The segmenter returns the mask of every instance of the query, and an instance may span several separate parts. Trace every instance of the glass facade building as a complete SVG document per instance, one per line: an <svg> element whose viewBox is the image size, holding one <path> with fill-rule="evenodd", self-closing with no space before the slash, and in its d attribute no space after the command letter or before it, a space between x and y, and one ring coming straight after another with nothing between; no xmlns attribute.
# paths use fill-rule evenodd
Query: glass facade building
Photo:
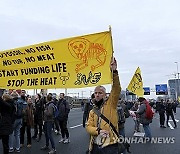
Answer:
<svg viewBox="0 0 180 154"><path fill-rule="evenodd" d="M170 79L169 81L168 79L169 92L170 98L174 98L172 99L177 100L178 96L180 96L180 79Z"/></svg>

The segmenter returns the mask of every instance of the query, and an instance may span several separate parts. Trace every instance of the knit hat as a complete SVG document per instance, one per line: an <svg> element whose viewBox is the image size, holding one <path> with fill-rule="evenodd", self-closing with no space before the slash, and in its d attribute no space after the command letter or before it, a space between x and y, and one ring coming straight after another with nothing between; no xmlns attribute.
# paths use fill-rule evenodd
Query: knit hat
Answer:
<svg viewBox="0 0 180 154"><path fill-rule="evenodd" d="M142 101L147 100L143 97L139 97L138 100L140 102L144 102Z"/></svg>

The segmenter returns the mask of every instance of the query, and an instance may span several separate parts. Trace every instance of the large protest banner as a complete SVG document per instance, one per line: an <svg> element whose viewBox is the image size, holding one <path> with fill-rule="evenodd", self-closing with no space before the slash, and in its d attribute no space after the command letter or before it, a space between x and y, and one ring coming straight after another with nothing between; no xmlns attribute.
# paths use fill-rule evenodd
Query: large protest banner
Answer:
<svg viewBox="0 0 180 154"><path fill-rule="evenodd" d="M0 88L7 89L37 89L60 88L77 88L94 86L103 84L107 84L111 83L112 79L110 69L110 63L112 55L112 46L111 33L112 32L108 31L103 32L81 36L69 38L36 44L28 46L4 51L0 52Z"/></svg>
<svg viewBox="0 0 180 154"><path fill-rule="evenodd" d="M142 79L141 72L140 68L138 67L135 72L129 84L127 89L134 94L135 94L140 97L142 97L144 94L143 83Z"/></svg>

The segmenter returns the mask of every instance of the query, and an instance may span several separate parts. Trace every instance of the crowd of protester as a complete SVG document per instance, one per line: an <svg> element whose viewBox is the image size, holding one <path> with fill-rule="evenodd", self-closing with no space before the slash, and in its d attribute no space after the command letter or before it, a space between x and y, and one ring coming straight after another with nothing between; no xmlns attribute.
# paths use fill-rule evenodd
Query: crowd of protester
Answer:
<svg viewBox="0 0 180 154"><path fill-rule="evenodd" d="M60 143L68 144L70 141L69 136L68 126L67 128L68 115L70 111L70 107L68 102L65 99L64 93L59 93L59 100L50 93L46 96L44 95L36 94L33 100L31 96L27 95L25 90L22 90L19 95L14 89L11 93L4 93L0 99L0 116L1 120L0 125L0 138L2 139L4 154L15 152L20 153L20 148L26 147L31 149L32 143L32 139L38 142L42 139L42 134L44 131L45 137L45 145L40 150L49 150L49 154L56 153L56 145L53 138L52 131L53 129L57 134L61 134ZM135 101L124 101L119 99L117 104L118 120L118 129L119 135L125 136L125 126L126 118L132 117L134 121L134 133L141 131L140 124L142 124L145 132L145 136L150 138L152 137L151 133L150 124L153 121L145 119L145 112L146 108L144 104L145 98L140 98ZM169 117L171 117L174 123L174 128L177 128L177 126L175 118L177 103L171 99L164 100L162 99L154 103L149 102L150 106L157 112L159 113L160 127L163 128L169 127ZM95 106L99 106L96 103L97 92L92 94L90 101L84 104L83 115L83 127L86 127L88 132L90 132L90 127L88 121L89 115L91 111ZM54 116L54 105L58 107L59 113L57 117ZM103 98L107 100L110 98L109 97ZM18 109L22 109L22 112L18 111ZM51 144L51 150L49 145L49 141ZM100 91L104 88L99 87ZM32 130L34 128L33 134L31 134ZM25 136L27 142L25 144ZM126 154L125 150L123 153Z"/></svg>
<svg viewBox="0 0 180 154"><path fill-rule="evenodd" d="M81 102L81 108L84 112L83 117L83 127L85 127L90 136L89 148L86 153L91 154L117 154L121 153L126 154L126 149L128 153L130 145L127 143L120 143L119 139L126 136L125 131L125 123L127 118L132 117L134 121L134 133L140 132L140 124L142 124L145 133L145 137L149 138L150 142L152 135L150 125L153 119L153 107L159 113L160 119L160 127L163 128L169 127L169 117L171 117L174 123L174 128L177 128L177 126L174 115L176 112L177 103L170 99L165 100L161 99L155 103L148 102L144 97L139 97L135 102L119 100L121 89L117 68L116 60L114 59L111 64L111 70L113 74L113 82L111 91L107 97L106 90L104 86L98 86L95 88L90 100L88 103ZM62 134L59 143L70 144L70 136L67 125L70 108L69 102L66 101L64 93L60 93L58 99L51 93L44 95L37 94L34 99L29 95L27 95L25 90L21 90L21 94L18 94L15 89L10 93L4 93L0 99L0 138L2 141L4 154L12 153L13 152L20 153L21 148L31 148L32 144L32 139L38 142L42 139L42 133L44 132L45 142L41 150L48 150L48 154L56 154L56 146L52 133L53 129L58 134ZM25 143L25 131L27 140L26 138L27 143ZM34 131L32 136L31 132L32 128ZM165 124L165 118L166 120L166 127ZM51 144L51 149L49 145L49 144Z"/></svg>
<svg viewBox="0 0 180 154"><path fill-rule="evenodd" d="M45 95L36 94L35 99L32 98L32 96L26 94L26 90L21 90L21 93L19 94L14 90L11 92L5 92L0 98L0 139L2 139L3 149L3 153L6 154L15 152L20 153L22 148L31 148L32 144L32 139L38 142L42 139L42 134L44 131L45 137L45 145L40 150L49 150L48 154L52 154L56 153L56 146L53 137L52 133L53 129L57 134L57 131L63 137L59 139L59 143L68 144L70 141L69 136L68 126L67 128L68 115L70 111L69 103L64 99L64 93L59 93L59 99L53 97L53 96L50 92L47 96ZM59 115L55 116L55 108L59 109L58 110L58 114ZM50 149L49 142L52 144ZM32 136L31 132L35 133ZM26 139L27 143L24 143ZM34 131L31 130L34 129Z"/></svg>

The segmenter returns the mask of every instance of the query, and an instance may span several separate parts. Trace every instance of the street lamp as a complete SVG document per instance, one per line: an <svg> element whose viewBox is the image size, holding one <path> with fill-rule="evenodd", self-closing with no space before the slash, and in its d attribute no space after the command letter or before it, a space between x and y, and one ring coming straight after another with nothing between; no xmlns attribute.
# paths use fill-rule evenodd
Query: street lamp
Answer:
<svg viewBox="0 0 180 154"><path fill-rule="evenodd" d="M175 63L177 67L177 72L178 78L179 80L179 74L180 74L178 70L178 62L173 62Z"/></svg>
<svg viewBox="0 0 180 154"><path fill-rule="evenodd" d="M82 101L83 99L83 93L87 91L81 91L82 93Z"/></svg>
<svg viewBox="0 0 180 154"><path fill-rule="evenodd" d="M179 73L178 66L178 62L173 62L176 64L177 70L177 78L178 76L176 83L176 91L177 89L176 94L176 100L178 100L179 92Z"/></svg>

